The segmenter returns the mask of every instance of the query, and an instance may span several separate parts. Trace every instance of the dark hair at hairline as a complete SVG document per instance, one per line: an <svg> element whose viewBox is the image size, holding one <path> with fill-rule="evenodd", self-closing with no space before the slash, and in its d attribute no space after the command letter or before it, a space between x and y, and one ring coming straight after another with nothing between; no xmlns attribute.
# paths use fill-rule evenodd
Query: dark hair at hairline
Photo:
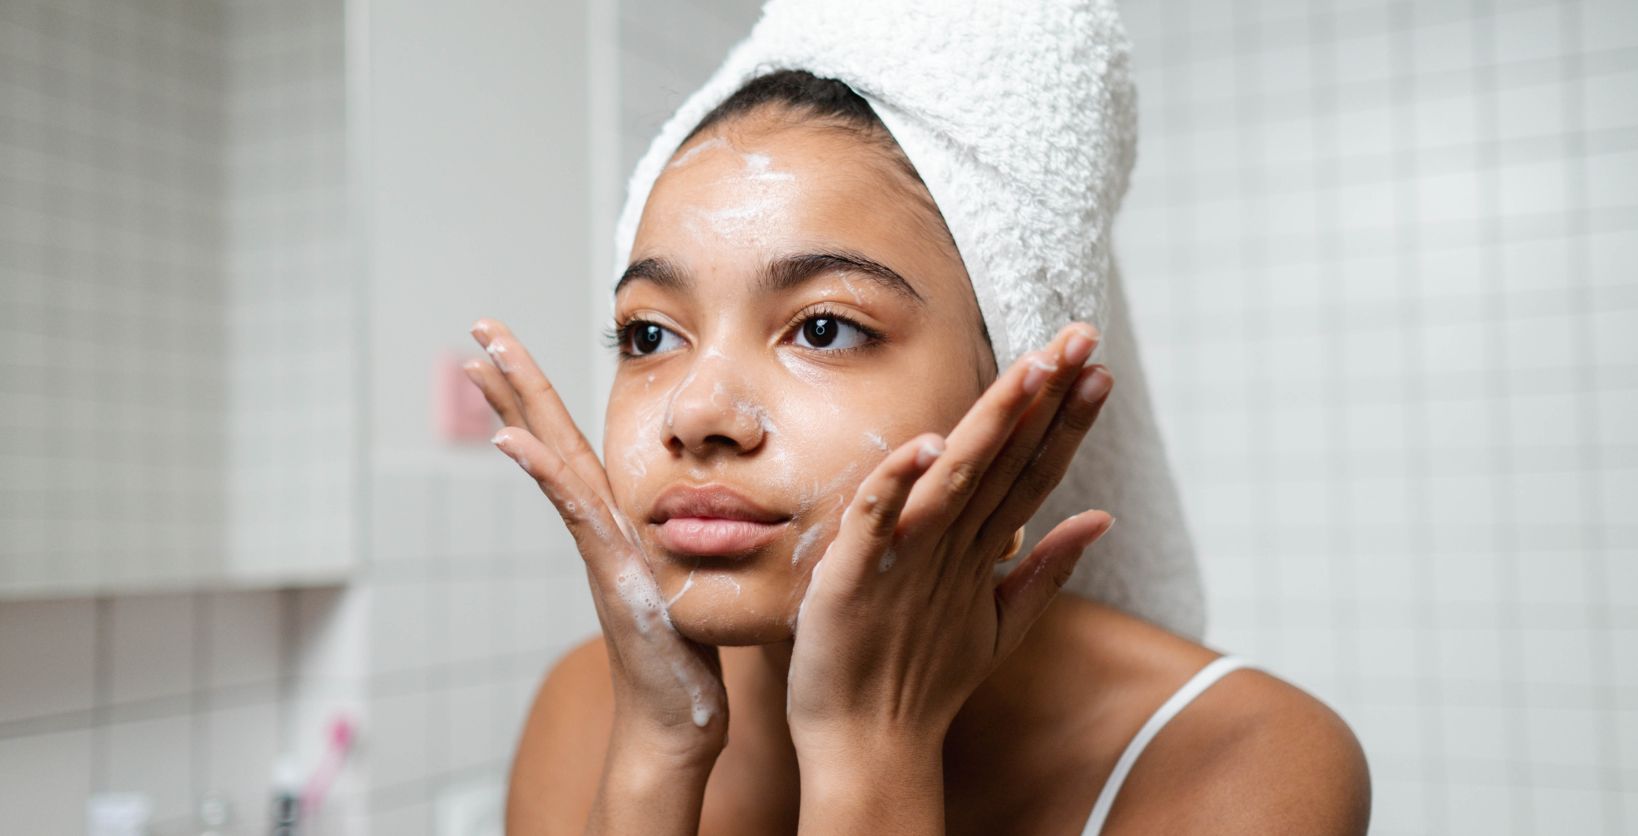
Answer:
<svg viewBox="0 0 1638 836"><path fill-rule="evenodd" d="M808 117L807 123L815 127L847 130L864 139L888 158L896 168L921 188L904 190L925 204L937 221L936 230L956 252L960 253L948 226L919 173L870 104L846 83L836 79L820 77L801 69L779 69L754 76L704 116L679 144L679 150L704 131L772 105ZM993 344L981 314L978 324L986 345Z"/></svg>

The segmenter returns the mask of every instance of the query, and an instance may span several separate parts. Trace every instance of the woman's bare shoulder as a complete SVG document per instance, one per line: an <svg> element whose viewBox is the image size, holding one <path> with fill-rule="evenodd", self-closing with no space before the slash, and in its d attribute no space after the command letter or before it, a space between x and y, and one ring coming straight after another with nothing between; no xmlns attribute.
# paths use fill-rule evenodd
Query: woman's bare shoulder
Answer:
<svg viewBox="0 0 1638 836"><path fill-rule="evenodd" d="M1370 779L1363 750L1351 729L1328 705L1299 687L1259 668L1235 669L1205 690L1165 725L1145 749L1120 789L1105 832L1324 833L1366 833L1370 806ZM1146 667L1147 678L1165 681L1167 695L1220 653L1205 646L1109 608L1099 607L1085 617L1102 628L1095 641L1113 665Z"/></svg>
<svg viewBox="0 0 1638 836"><path fill-rule="evenodd" d="M587 817L595 795L612 721L612 688L609 677L606 647L600 633L576 646L557 661L542 682L528 714L512 764L507 805L507 831L522 833L578 833Z"/></svg>

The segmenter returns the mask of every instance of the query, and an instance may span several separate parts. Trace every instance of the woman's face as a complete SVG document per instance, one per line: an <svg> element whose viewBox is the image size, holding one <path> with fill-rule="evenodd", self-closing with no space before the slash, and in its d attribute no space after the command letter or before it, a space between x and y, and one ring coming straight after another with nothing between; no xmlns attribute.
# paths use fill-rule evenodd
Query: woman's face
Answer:
<svg viewBox="0 0 1638 836"><path fill-rule="evenodd" d="M782 111L744 115L696 136L674 156L650 192L615 304L621 356L608 403L603 452L615 501L640 536L675 626L689 638L716 645L762 644L787 638L813 565L822 556L857 485L888 452L923 431L950 431L995 374L970 282L957 253L940 235L925 189L888 163L883 153L849 132L803 127Z"/></svg>

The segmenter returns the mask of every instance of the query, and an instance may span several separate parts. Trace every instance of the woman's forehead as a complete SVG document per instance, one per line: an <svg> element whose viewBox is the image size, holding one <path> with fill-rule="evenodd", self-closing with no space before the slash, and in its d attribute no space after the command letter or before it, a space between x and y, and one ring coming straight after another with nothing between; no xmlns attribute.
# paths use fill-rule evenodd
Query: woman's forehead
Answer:
<svg viewBox="0 0 1638 836"><path fill-rule="evenodd" d="M845 132L796 129L715 132L697 137L677 152L652 189L633 245L631 266L658 259L684 274L715 273L739 284L767 274L769 265L799 255L842 251L876 263L904 277L917 292L930 295L946 292L951 272L964 281L958 258L941 248L927 231L926 208L890 177L901 177L879 152Z"/></svg>

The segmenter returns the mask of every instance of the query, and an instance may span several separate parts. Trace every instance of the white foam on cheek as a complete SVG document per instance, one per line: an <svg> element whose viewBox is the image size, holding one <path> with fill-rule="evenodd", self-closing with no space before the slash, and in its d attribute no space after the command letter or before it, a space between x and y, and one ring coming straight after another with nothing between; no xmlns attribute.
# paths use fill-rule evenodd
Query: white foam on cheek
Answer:
<svg viewBox="0 0 1638 836"><path fill-rule="evenodd" d="M817 386L823 382L824 376L821 371L805 364L793 357L781 353L778 360L784 368L795 377L811 385Z"/></svg>
<svg viewBox="0 0 1638 836"><path fill-rule="evenodd" d="M828 553L828 548L826 553L815 563L802 599L792 617L790 624L793 632L798 628L806 607L820 586L821 576L826 557Z"/></svg>
<svg viewBox="0 0 1638 836"><path fill-rule="evenodd" d="M891 450L883 437L879 434L874 432L866 431L864 435L867 441L872 445L885 452Z"/></svg>
<svg viewBox="0 0 1638 836"><path fill-rule="evenodd" d="M792 551L791 565L798 565L804 552L824 533L823 528L820 524L814 524L805 530L799 538Z"/></svg>
<svg viewBox="0 0 1638 836"><path fill-rule="evenodd" d="M693 586L695 574L695 570L691 570L683 585L676 594L666 601L666 605L668 608L676 603Z"/></svg>
<svg viewBox="0 0 1638 836"><path fill-rule="evenodd" d="M698 368L696 364L690 367L688 372L670 392L665 403L664 422L667 428L674 428L674 405L679 393L685 389L697 376Z"/></svg>
<svg viewBox="0 0 1638 836"><path fill-rule="evenodd" d="M755 404L743 399L735 399L734 406L737 412L748 417L757 422L764 434L773 434L777 431L777 427L766 409L759 404Z"/></svg>

